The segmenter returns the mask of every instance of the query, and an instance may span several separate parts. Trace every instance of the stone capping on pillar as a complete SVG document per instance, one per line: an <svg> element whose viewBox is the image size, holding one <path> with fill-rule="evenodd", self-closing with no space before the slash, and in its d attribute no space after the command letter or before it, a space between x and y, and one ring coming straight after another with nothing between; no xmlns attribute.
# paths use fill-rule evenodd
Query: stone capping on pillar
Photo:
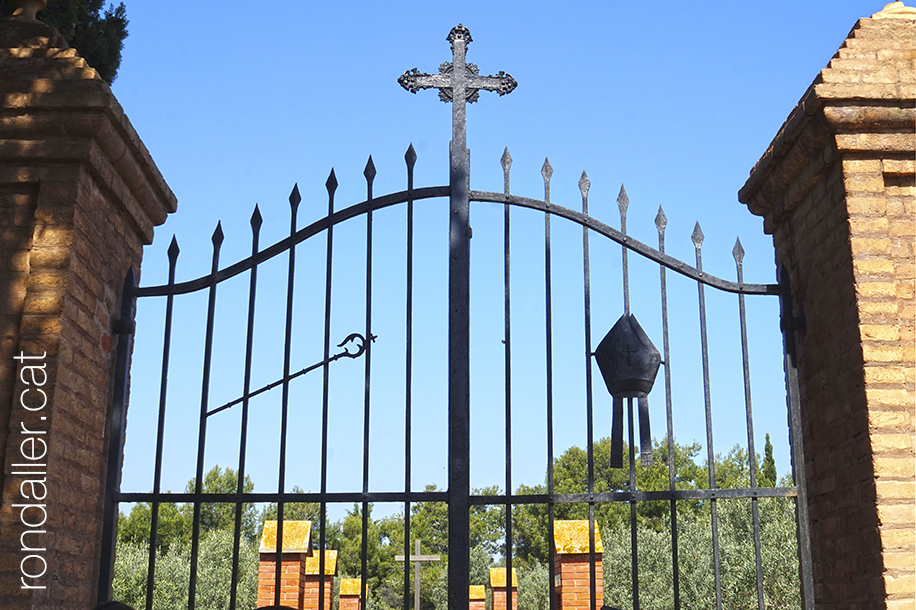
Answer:
<svg viewBox="0 0 916 610"><path fill-rule="evenodd" d="M815 601L818 608L849 607L913 608L916 598L916 543L914 539L916 464L916 420L914 416L916 356L916 280L916 13L916 9L895 1L871 18L859 19L827 67L818 74L754 168L737 197L751 212L764 218L764 232L773 235L776 263L791 278L794 311L804 313L807 328L796 332L798 378L805 463L798 475L806 477Z"/></svg>
<svg viewBox="0 0 916 610"><path fill-rule="evenodd" d="M554 522L554 568L555 590L558 600L557 608L562 609L580 607L585 608L591 606L591 580L589 520L559 520ZM596 522L594 531L595 546L594 550L595 572L596 604L603 605L603 566L602 561L603 549L599 528Z"/></svg>
<svg viewBox="0 0 916 610"><path fill-rule="evenodd" d="M493 610L507 610L506 595L507 578L506 575L506 568L502 567L496 567L489 570L490 587L492 596L492 606ZM511 610L517 609L518 582L516 569L513 567L512 572L511 597Z"/></svg>
<svg viewBox="0 0 916 610"><path fill-rule="evenodd" d="M485 585L469 585L469 610L485 610L486 604L486 589Z"/></svg>

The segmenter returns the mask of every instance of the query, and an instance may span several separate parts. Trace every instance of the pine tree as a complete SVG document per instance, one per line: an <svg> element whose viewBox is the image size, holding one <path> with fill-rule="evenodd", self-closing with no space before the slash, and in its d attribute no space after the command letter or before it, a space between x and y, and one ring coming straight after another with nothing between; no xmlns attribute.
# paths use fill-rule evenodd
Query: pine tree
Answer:
<svg viewBox="0 0 916 610"><path fill-rule="evenodd" d="M123 42L128 34L127 27L128 23L124 3L106 6L106 0L51 0L45 9L38 14L39 19L56 28L71 47L75 48L80 55L91 66L96 69L101 77L110 85L116 79L121 60ZM13 8L11 0L0 0L0 16L6 17L12 14Z"/></svg>

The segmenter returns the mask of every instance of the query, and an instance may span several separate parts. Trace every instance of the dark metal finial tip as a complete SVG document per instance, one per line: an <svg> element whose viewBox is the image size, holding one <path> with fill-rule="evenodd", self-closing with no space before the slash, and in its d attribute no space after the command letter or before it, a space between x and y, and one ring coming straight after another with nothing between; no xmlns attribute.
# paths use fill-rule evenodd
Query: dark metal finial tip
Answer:
<svg viewBox="0 0 916 610"><path fill-rule="evenodd" d="M617 200L618 205L620 209L622 215L625 215L628 207L629 201L628 197L623 184L622 183Z"/></svg>
<svg viewBox="0 0 916 610"><path fill-rule="evenodd" d="M332 168L330 172L329 176L326 182L326 187L330 196L335 192L338 185L334 169Z"/></svg>
<svg viewBox="0 0 916 610"><path fill-rule="evenodd" d="M250 223L254 232L258 232L261 226L263 221L259 208L258 204L256 204L253 211L250 221Z"/></svg>
<svg viewBox="0 0 916 610"><path fill-rule="evenodd" d="M734 257L736 261L739 265L741 264L745 255L745 251L740 241L740 238L736 238L736 242L732 252Z"/></svg>
<svg viewBox="0 0 916 610"><path fill-rule="evenodd" d="M367 162L366 166L364 170L364 175L369 183L373 182L377 172L371 155L370 155Z"/></svg>
<svg viewBox="0 0 916 610"><path fill-rule="evenodd" d="M216 228L212 236L211 240L215 248L219 248L224 238L224 234L221 227L221 222L218 221Z"/></svg>
<svg viewBox="0 0 916 610"><path fill-rule="evenodd" d="M174 234L167 252L169 260L173 262L176 260L180 252L180 249L177 240L177 238Z"/></svg>
<svg viewBox="0 0 916 610"><path fill-rule="evenodd" d="M292 208L296 209L301 201L301 196L299 192L298 185L299 184L295 183L293 188L289 197L289 201Z"/></svg>
<svg viewBox="0 0 916 610"><path fill-rule="evenodd" d="M456 40L463 40L467 44L473 41L468 28L459 23L458 25L452 28L446 39L449 42L453 45Z"/></svg>
<svg viewBox="0 0 916 610"><path fill-rule="evenodd" d="M544 178L545 182L549 182L552 176L553 170L548 158L546 157L541 169L541 173Z"/></svg>
<svg viewBox="0 0 916 610"><path fill-rule="evenodd" d="M667 223L667 219L661 206L660 205L658 213L655 219L655 223L658 230L660 234L663 234Z"/></svg>
<svg viewBox="0 0 916 610"><path fill-rule="evenodd" d="M695 228L693 232L691 237L696 249L700 249L701 246L704 240L704 235L701 229L699 222L696 222Z"/></svg>
<svg viewBox="0 0 916 610"><path fill-rule="evenodd" d="M408 166L408 167L412 168L417 160L417 155L414 148L411 142L405 154L405 160Z"/></svg>
<svg viewBox="0 0 916 610"><path fill-rule="evenodd" d="M507 147L505 147L504 152L500 159L502 167L503 167L504 171L508 171L511 166L512 162L512 158L509 152Z"/></svg>
<svg viewBox="0 0 916 610"><path fill-rule="evenodd" d="M579 188L582 193L583 197L587 196L590 186L590 181L585 171L583 171L578 184Z"/></svg>

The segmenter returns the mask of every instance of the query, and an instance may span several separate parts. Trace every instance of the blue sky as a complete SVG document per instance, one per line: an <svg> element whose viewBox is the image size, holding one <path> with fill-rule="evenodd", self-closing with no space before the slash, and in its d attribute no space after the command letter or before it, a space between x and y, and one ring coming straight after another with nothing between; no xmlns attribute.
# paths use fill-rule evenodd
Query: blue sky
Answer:
<svg viewBox="0 0 916 610"><path fill-rule="evenodd" d="M616 197L622 183L629 194L628 230L637 240L656 246L655 214L665 206L668 253L693 264L691 233L697 220L704 230L704 269L725 279L735 279L731 249L739 235L745 250L745 280L756 284L775 281L772 241L735 195L786 117L858 20L882 9L882 2L834 1L744 3L528 2L272 3L270 7L239 2L199 3L166 1L128 3L129 34L114 91L180 203L145 252L141 285L166 282L166 250L174 233L180 245L179 282L209 271L210 235L219 220L227 237L221 259L228 264L249 254L249 217L256 202L264 217L263 246L282 238L288 229L288 195L295 182L303 194L299 227L321 218L327 206L324 183L332 166L338 179L337 209L365 199L364 167L370 153L377 169L376 195L405 189L404 153L411 142L417 150L416 186L447 184L451 110L429 90L412 96L395 81L408 68L432 73L451 56L445 36L460 21L473 33L467 57L485 74L508 71L519 87L506 98L485 92L467 111L472 190L501 191L503 147L511 150L513 193L542 198L541 164L548 156L554 170L551 192L554 203L579 208L578 178L585 169L591 181L591 215L619 228ZM514 484L542 482L545 465L539 372L543 359L535 347L543 332L543 288L538 287L538 243L522 240L543 218L519 213L515 222L513 304L514 362ZM381 491L403 487L403 417L391 397L398 397L403 329L389 321L403 316L403 272L380 270L373 304L379 339L373 361L372 488ZM204 302L199 298L180 312L180 346L173 356L164 487L179 491L193 474ZM140 304L123 491L149 490L162 327L161 301ZM418 364L415 423L414 487L445 482L444 375L434 362L445 346L442 325L421 315L415 354ZM502 352L498 343L482 337L473 346L472 485L503 485ZM789 470L780 350L774 303L750 304L755 426L759 452L765 431L773 434L779 472ZM737 300L708 295L712 318L724 328L711 330L714 415L717 453L746 440L740 372L736 367ZM356 390L364 364L346 361L332 365L331 468L333 490L358 489L361 476L362 397ZM671 309L695 312L671 330L684 347L683 365L673 375L685 398L674 407L677 440L705 442L701 411L695 411L699 360L695 282L672 286ZM211 404L239 396L247 278L220 290L221 335ZM335 287L332 340L362 330L364 224L339 231L334 277L354 277L357 288ZM265 268L259 307L255 384L279 376L284 260ZM302 379L302 405L291 421L291 485L316 491L320 414L313 408L321 374ZM307 262L326 247L322 240L302 249L294 368L319 358L323 276ZM481 312L500 308L501 279L488 262L498 246L503 211L483 206L471 212L475 232L474 307ZM619 274L619 247L593 244L593 347L622 312L616 280L601 283L601 273ZM555 257L580 273L556 280L555 289L574 296L557 300L566 333L581 333L581 232L556 228ZM276 404L266 400L252 424L248 469L260 491L276 490ZM558 385L557 454L571 444L584 446L583 391L575 361ZM635 313L659 348L658 269L630 256ZM237 414L212 425L206 464L238 467ZM433 255L417 267L418 298L433 309L441 303L442 267ZM378 261L403 247L403 219L395 212L376 219ZM609 434L609 400L596 376L596 438ZM418 233L443 242L441 214L432 208L418 216ZM652 395L653 435L665 433L661 374ZM577 359L575 341L554 356L556 362ZM487 333L495 322L482 317L475 327Z"/></svg>

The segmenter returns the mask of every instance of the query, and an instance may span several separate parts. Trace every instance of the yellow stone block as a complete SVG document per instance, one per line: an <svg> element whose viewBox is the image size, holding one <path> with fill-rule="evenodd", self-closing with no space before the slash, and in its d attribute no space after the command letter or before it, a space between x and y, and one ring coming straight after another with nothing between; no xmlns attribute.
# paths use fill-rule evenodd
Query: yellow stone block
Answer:
<svg viewBox="0 0 916 610"><path fill-rule="evenodd" d="M853 256L874 255L886 255L890 252L891 244L891 240L887 238L876 238L850 237L851 249Z"/></svg>
<svg viewBox="0 0 916 610"><path fill-rule="evenodd" d="M871 435L872 449L875 453L886 451L913 451L913 436L912 431L903 430L895 434L875 434Z"/></svg>
<svg viewBox="0 0 916 610"><path fill-rule="evenodd" d="M582 554L589 553L589 520L562 520L554 522L554 539L556 554ZM596 522L595 527L595 553L603 553L603 547L600 536L599 528Z"/></svg>
<svg viewBox="0 0 916 610"><path fill-rule="evenodd" d="M864 275L893 275L895 272L895 267L892 261L884 259L860 259L853 262L855 272Z"/></svg>
<svg viewBox="0 0 916 610"><path fill-rule="evenodd" d="M848 196L846 202L848 212L850 215L863 214L886 214L887 202L883 197L867 196Z"/></svg>
<svg viewBox="0 0 916 610"><path fill-rule="evenodd" d="M498 568L490 568L489 572L490 584L491 588L506 588L506 568ZM516 569L512 568L512 587L516 587L518 586Z"/></svg>
<svg viewBox="0 0 916 610"><path fill-rule="evenodd" d="M859 311L863 314L888 315L896 315L898 310L897 302L892 301L860 301L858 304Z"/></svg>
<svg viewBox="0 0 916 610"><path fill-rule="evenodd" d="M361 578L342 578L340 581L340 595L358 596L361 595Z"/></svg>
<svg viewBox="0 0 916 610"><path fill-rule="evenodd" d="M861 296L866 298L885 297L892 297L897 295L897 286L892 282L884 282L873 281L869 282L856 282L856 292ZM887 240L872 240L875 241L889 241Z"/></svg>
<svg viewBox="0 0 916 610"><path fill-rule="evenodd" d="M876 492L879 499L886 500L904 500L908 499L912 501L914 497L914 486L912 482L878 480L876 483Z"/></svg>
<svg viewBox="0 0 916 610"><path fill-rule="evenodd" d="M845 173L865 173L880 174L882 170L881 160L875 159L873 160L845 160L842 162L842 166ZM848 62L844 62L848 66L849 66ZM866 63L872 65L870 61Z"/></svg>
<svg viewBox="0 0 916 610"><path fill-rule="evenodd" d="M870 406L878 404L892 406L907 406L909 403L909 397L905 389L866 388L866 398Z"/></svg>
<svg viewBox="0 0 916 610"><path fill-rule="evenodd" d="M903 359L903 350L899 347L890 347L862 345L863 357L866 363L873 362L901 362Z"/></svg>
<svg viewBox="0 0 916 610"><path fill-rule="evenodd" d="M873 458L873 466L876 477L884 477L896 479L904 479L913 478L916 473L914 469L914 461L912 457L883 457L879 455ZM893 520L886 523L899 522ZM909 509L912 510L914 507L910 505Z"/></svg>
<svg viewBox="0 0 916 610"><path fill-rule="evenodd" d="M486 589L485 585L469 585L469 600L485 600L486 596Z"/></svg>
<svg viewBox="0 0 916 610"><path fill-rule="evenodd" d="M850 230L853 235L873 234L886 235L889 233L890 223L887 218L870 218L854 217L849 219Z"/></svg>
<svg viewBox="0 0 916 610"><path fill-rule="evenodd" d="M866 384L889 384L906 383L906 372L903 367L885 366L867 366L864 370Z"/></svg>
<svg viewBox="0 0 916 610"><path fill-rule="evenodd" d="M336 575L337 571L338 550L328 550L324 552L325 560L325 568L324 575L329 576ZM314 554L306 558L305 573L308 575L318 575L320 567L320 555Z"/></svg>
<svg viewBox="0 0 916 610"><path fill-rule="evenodd" d="M916 160L909 159L899 160L892 160L888 159L883 161L883 168L885 173L903 175L912 174L916 174Z"/></svg>
<svg viewBox="0 0 916 610"><path fill-rule="evenodd" d="M916 507L911 503L906 504L894 505L885 505L879 504L877 508L879 522L881 525L890 524L901 525L914 523L916 519Z"/></svg>
<svg viewBox="0 0 916 610"><path fill-rule="evenodd" d="M846 176L844 183L848 192L882 192L884 189L884 182L883 177L879 174L856 174Z"/></svg>
<svg viewBox="0 0 916 610"><path fill-rule="evenodd" d="M896 577L890 574L885 574L885 593L889 595L900 594L912 594L916 588L916 575L909 574Z"/></svg>
<svg viewBox="0 0 916 610"><path fill-rule="evenodd" d="M882 556L885 570L899 570L912 572L914 565L914 554L911 552L892 552L890 553L883 553Z"/></svg>
<svg viewBox="0 0 916 610"><path fill-rule="evenodd" d="M283 534L283 552L306 553L311 553L311 521L284 521ZM260 548L260 552L275 552L277 544L277 520L267 520L264 524Z"/></svg>
<svg viewBox="0 0 916 610"><path fill-rule="evenodd" d="M882 547L885 549L913 549L916 544L916 532L912 528L896 529L882 528L880 532Z"/></svg>
<svg viewBox="0 0 916 610"><path fill-rule="evenodd" d="M868 414L869 420L869 427L873 429L887 429L892 428L897 429L903 427L912 425L910 413L902 411L892 411L886 410L870 409Z"/></svg>
<svg viewBox="0 0 916 610"><path fill-rule="evenodd" d="M884 341L896 341L900 340L900 330L897 326L889 325L860 325L860 333L863 340Z"/></svg>

